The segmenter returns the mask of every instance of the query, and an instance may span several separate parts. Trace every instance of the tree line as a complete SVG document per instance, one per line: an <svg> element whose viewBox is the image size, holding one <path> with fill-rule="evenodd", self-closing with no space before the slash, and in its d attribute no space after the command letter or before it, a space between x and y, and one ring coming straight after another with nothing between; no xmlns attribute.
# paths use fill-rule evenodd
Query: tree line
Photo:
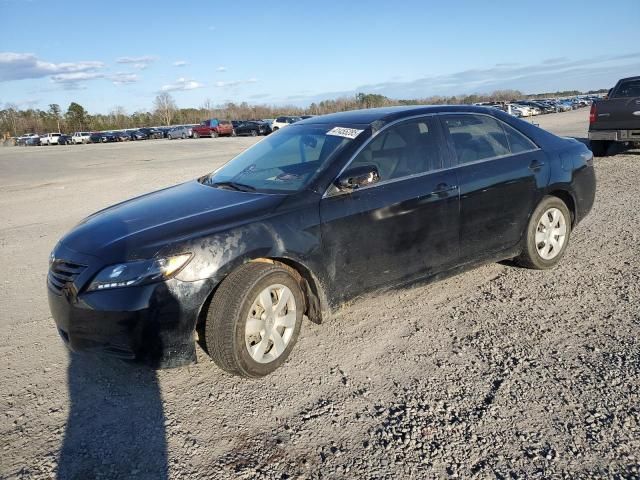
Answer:
<svg viewBox="0 0 640 480"><path fill-rule="evenodd" d="M59 104L50 104L47 110L33 108L21 109L9 103L0 112L0 133L4 136L16 136L31 132L41 133L55 131L65 132L114 130L176 124L193 124L209 118L236 120L272 118L282 115L317 115L357 109L401 105L440 104L471 104L481 102L508 102L516 99L562 97L582 94L576 90L526 95L517 90L500 90L487 94L476 94L456 96L435 96L413 99L392 99L379 94L359 93L351 97L344 97L311 103L308 107L264 105L251 105L245 102L239 103L230 102L217 106L207 98L199 108L179 108L170 94L165 92L155 97L152 110L129 113L123 106L116 106L108 113L91 114L80 104L72 102L64 112ZM585 93L601 93L607 90L598 90Z"/></svg>

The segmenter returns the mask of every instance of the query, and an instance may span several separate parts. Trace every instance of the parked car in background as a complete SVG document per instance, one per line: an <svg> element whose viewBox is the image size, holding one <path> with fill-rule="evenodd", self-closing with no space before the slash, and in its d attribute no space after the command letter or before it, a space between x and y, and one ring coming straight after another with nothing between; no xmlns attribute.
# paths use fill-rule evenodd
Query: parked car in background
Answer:
<svg viewBox="0 0 640 480"><path fill-rule="evenodd" d="M640 144L640 76L620 79L606 98L593 101L590 112L588 137L594 156L605 156L608 152L611 145L615 143L629 143Z"/></svg>
<svg viewBox="0 0 640 480"><path fill-rule="evenodd" d="M300 118L304 120L305 119L313 118L316 115L301 115Z"/></svg>
<svg viewBox="0 0 640 480"><path fill-rule="evenodd" d="M36 135L37 136L33 136L27 137L24 141L24 146L40 146L41 144L40 137Z"/></svg>
<svg viewBox="0 0 640 480"><path fill-rule="evenodd" d="M59 137L62 135L60 132L51 132L53 133L48 133L44 135L40 136L40 143L45 146L48 145L57 145Z"/></svg>
<svg viewBox="0 0 640 480"><path fill-rule="evenodd" d="M274 123L275 119L271 119L267 118L268 119L262 119L261 121L269 125L270 129L272 129L273 121Z"/></svg>
<svg viewBox="0 0 640 480"><path fill-rule="evenodd" d="M171 128L167 135L168 140L181 138L182 139L191 138L193 135L193 127L185 125L183 126L176 126Z"/></svg>
<svg viewBox="0 0 640 480"><path fill-rule="evenodd" d="M146 140L150 137L144 132L140 130L130 130L128 132L131 140Z"/></svg>
<svg viewBox="0 0 640 480"><path fill-rule="evenodd" d="M130 141L131 139L131 135L129 132L125 131L116 131L112 132L118 142Z"/></svg>
<svg viewBox="0 0 640 480"><path fill-rule="evenodd" d="M233 128L236 128L245 122L244 120L233 120L231 121Z"/></svg>
<svg viewBox="0 0 640 480"><path fill-rule="evenodd" d="M160 139L164 137L164 133L160 130L156 128L149 128L146 127L138 129L138 130L146 135L148 139Z"/></svg>
<svg viewBox="0 0 640 480"><path fill-rule="evenodd" d="M91 134L90 139L91 143L108 143L117 141L116 135L112 132L95 132Z"/></svg>
<svg viewBox="0 0 640 480"><path fill-rule="evenodd" d="M74 144L82 144L89 143L91 134L90 132L74 132L72 136L72 140Z"/></svg>
<svg viewBox="0 0 640 480"><path fill-rule="evenodd" d="M257 136L260 135L267 135L272 132L270 128L267 123L252 121L247 121L235 128L236 135L242 136L243 135Z"/></svg>
<svg viewBox="0 0 640 480"><path fill-rule="evenodd" d="M219 136L232 136L234 131L232 123L230 121L214 119L210 119L202 122L200 124L193 127L193 138L207 137L216 138Z"/></svg>
<svg viewBox="0 0 640 480"><path fill-rule="evenodd" d="M301 118L297 116L281 116L277 117L271 125L271 129L274 131L278 130L289 125L297 122L301 120Z"/></svg>
<svg viewBox="0 0 640 480"><path fill-rule="evenodd" d="M70 135L63 134L58 137L58 144L61 145L72 145L73 143L73 137Z"/></svg>
<svg viewBox="0 0 640 480"><path fill-rule="evenodd" d="M16 138L15 143L16 146L26 146L26 141L31 138L38 137L39 139L39 135L34 133L26 133Z"/></svg>

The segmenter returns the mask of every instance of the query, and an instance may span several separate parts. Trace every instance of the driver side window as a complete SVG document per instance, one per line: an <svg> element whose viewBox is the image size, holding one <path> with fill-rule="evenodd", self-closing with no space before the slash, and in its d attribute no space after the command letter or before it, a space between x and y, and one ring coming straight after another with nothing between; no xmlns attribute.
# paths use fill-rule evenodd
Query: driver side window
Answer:
<svg viewBox="0 0 640 480"><path fill-rule="evenodd" d="M372 165L377 168L381 181L396 179L418 174L426 173L443 167L441 144L434 119L429 116L400 123L380 132L356 157L349 167L366 166Z"/></svg>

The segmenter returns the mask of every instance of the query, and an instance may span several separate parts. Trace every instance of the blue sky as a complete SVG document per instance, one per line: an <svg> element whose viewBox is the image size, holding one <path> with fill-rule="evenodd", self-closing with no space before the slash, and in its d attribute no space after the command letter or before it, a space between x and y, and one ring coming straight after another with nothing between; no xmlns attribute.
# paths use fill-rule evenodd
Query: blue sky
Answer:
<svg viewBox="0 0 640 480"><path fill-rule="evenodd" d="M159 91L169 91L180 107L201 106L207 98L214 104L230 101L260 104L284 104L307 105L313 101L362 91L403 98L483 92L510 87L532 93L560 89L589 89L609 87L621 76L640 75L640 0L619 0L606 5L620 14L604 16L602 1L438 1L334 1L312 2L281 0L272 2L198 1L120 1L100 2L0 0L0 107L10 102L22 108L59 103L64 108L74 100L92 112L107 112L120 105L130 112L149 109Z"/></svg>

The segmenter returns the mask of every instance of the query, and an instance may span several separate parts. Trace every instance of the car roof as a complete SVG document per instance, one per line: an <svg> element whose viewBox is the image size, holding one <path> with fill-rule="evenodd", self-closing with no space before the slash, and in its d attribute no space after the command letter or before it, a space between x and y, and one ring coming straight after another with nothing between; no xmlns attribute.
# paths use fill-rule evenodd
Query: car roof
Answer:
<svg viewBox="0 0 640 480"><path fill-rule="evenodd" d="M466 105L415 105L411 106L406 106L386 107L356 110L317 116L301 120L296 124L359 124L364 125L379 122L385 123L423 114L444 113L459 113L463 112L474 113L492 113L496 109L489 107Z"/></svg>

